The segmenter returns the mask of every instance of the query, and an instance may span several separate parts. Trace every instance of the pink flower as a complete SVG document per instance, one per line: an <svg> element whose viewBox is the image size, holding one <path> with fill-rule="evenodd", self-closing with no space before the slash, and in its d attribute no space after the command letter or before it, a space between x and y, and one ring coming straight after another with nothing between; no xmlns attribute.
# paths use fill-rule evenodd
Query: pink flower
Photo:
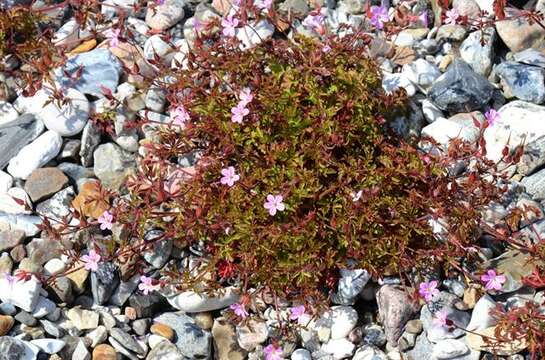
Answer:
<svg viewBox="0 0 545 360"><path fill-rule="evenodd" d="M242 121L245 116L249 114L249 110L246 107L246 103L245 105L242 101L240 102L239 102L237 106L232 108L231 111L232 115L231 117L231 121L235 123L242 123Z"/></svg>
<svg viewBox="0 0 545 360"><path fill-rule="evenodd" d="M255 4L256 6L257 7L262 10L267 10L271 8L273 3L273 0L257 0Z"/></svg>
<svg viewBox="0 0 545 360"><path fill-rule="evenodd" d="M326 44L326 46L325 44L322 48L322 52L324 53L328 53L332 50L331 46L330 46Z"/></svg>
<svg viewBox="0 0 545 360"><path fill-rule="evenodd" d="M223 19L222 20L221 24L223 28L222 32L224 36L228 36L231 37L235 36L235 29L238 25L239 24L239 20L231 15L230 15Z"/></svg>
<svg viewBox="0 0 545 360"><path fill-rule="evenodd" d="M324 20L324 16L322 14L318 13L313 14L311 13L304 19L302 24L306 27L312 29L317 30L319 33L321 28L322 30Z"/></svg>
<svg viewBox="0 0 545 360"><path fill-rule="evenodd" d="M449 24L454 25L456 24L460 16L460 15L457 10L453 8L453 9L447 11L446 14L445 20L445 24Z"/></svg>
<svg viewBox="0 0 545 360"><path fill-rule="evenodd" d="M423 11L418 17L418 18L421 22L425 28L429 27L429 22L428 15L426 11Z"/></svg>
<svg viewBox="0 0 545 360"><path fill-rule="evenodd" d="M235 304L230 305L230 309L238 316L244 319L245 318L249 315L244 306L244 305L237 303L233 303Z"/></svg>
<svg viewBox="0 0 545 360"><path fill-rule="evenodd" d="M13 287L13 286L17 280L17 278L8 273L5 273L4 277L8 283L8 284L11 290Z"/></svg>
<svg viewBox="0 0 545 360"><path fill-rule="evenodd" d="M441 310L434 314L433 320L432 321L433 325L440 327L444 327L447 326L449 321L447 317L447 313L445 310Z"/></svg>
<svg viewBox="0 0 545 360"><path fill-rule="evenodd" d="M225 168L221 170L222 177L220 180L221 184L230 186L231 188L234 184L234 183L240 179L240 175L236 174L235 170L233 166L229 166L228 168Z"/></svg>
<svg viewBox="0 0 545 360"><path fill-rule="evenodd" d="M420 283L419 288L419 292L420 296L424 298L426 302L429 302L435 296L439 294L439 290L437 288L438 282L434 280L434 281Z"/></svg>
<svg viewBox="0 0 545 360"><path fill-rule="evenodd" d="M183 126L189 119L190 121L190 116L183 105L178 105L171 113L171 118L173 119L172 123L176 125Z"/></svg>
<svg viewBox="0 0 545 360"><path fill-rule="evenodd" d="M297 321L299 324L304 325L308 324L311 318L309 314L306 314L306 309L304 305L294 307L290 308L290 314L289 319L292 320Z"/></svg>
<svg viewBox="0 0 545 360"><path fill-rule="evenodd" d="M106 38L110 39L109 40L109 43L111 47L116 47L119 45L119 41L120 29L109 29L105 34Z"/></svg>
<svg viewBox="0 0 545 360"><path fill-rule="evenodd" d="M485 288L488 290L501 290L503 285L506 281L506 277L503 275L497 275L496 271L493 269L489 269L487 273L481 276L481 281L485 283Z"/></svg>
<svg viewBox="0 0 545 360"><path fill-rule="evenodd" d="M193 27L196 32L198 32L202 30L204 25L197 17L193 17L192 22Z"/></svg>
<svg viewBox="0 0 545 360"><path fill-rule="evenodd" d="M138 289L143 292L144 295L148 295L151 292L160 290L160 286L158 283L154 285L154 281L152 278L145 276L141 276L140 279L140 284L138 285Z"/></svg>
<svg viewBox="0 0 545 360"><path fill-rule="evenodd" d="M159 6L164 4L165 2L165 0L155 0L155 4Z"/></svg>
<svg viewBox="0 0 545 360"><path fill-rule="evenodd" d="M253 94L251 93L251 89L246 87L247 88L242 89L242 90L239 94L240 103L238 104L242 103L245 105L249 104L253 99Z"/></svg>
<svg viewBox="0 0 545 360"><path fill-rule="evenodd" d="M105 229L111 230L113 225L113 215L108 211L104 211L104 213L98 218L98 222L100 225L100 229L103 230L107 230Z"/></svg>
<svg viewBox="0 0 545 360"><path fill-rule="evenodd" d="M270 215L273 216L278 212L276 211L282 211L285 209L285 205L283 202L283 196L281 195L274 195L271 194L267 195L267 200L264 204L264 208L268 210Z"/></svg>
<svg viewBox="0 0 545 360"><path fill-rule="evenodd" d="M386 6L371 6L371 18L370 20L372 25L373 25L378 29L383 29L384 27L384 23L388 22L389 21L388 10Z"/></svg>
<svg viewBox="0 0 545 360"><path fill-rule="evenodd" d="M263 349L263 351L265 355L265 360L282 360L282 356L283 352L281 348L276 346L272 344L270 344Z"/></svg>
<svg viewBox="0 0 545 360"><path fill-rule="evenodd" d="M500 120L500 114L494 109L489 109L485 114L485 118L489 126L493 126L496 122Z"/></svg>
<svg viewBox="0 0 545 360"><path fill-rule="evenodd" d="M84 266L86 270L92 271L96 271L98 269L98 265L101 259L101 256L94 250L90 250L88 254L89 255L84 255L80 258L85 264Z"/></svg>

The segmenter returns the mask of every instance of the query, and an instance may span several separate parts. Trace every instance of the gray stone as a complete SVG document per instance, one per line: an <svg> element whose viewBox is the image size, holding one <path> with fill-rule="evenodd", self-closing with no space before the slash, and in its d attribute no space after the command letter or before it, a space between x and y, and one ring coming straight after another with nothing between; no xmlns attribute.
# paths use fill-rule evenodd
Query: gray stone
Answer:
<svg viewBox="0 0 545 360"><path fill-rule="evenodd" d="M493 86L481 75L474 72L468 64L458 59L448 68L446 72L435 81L428 94L429 97L440 109L455 112L468 112L482 108L489 102L493 94Z"/></svg>
<svg viewBox="0 0 545 360"><path fill-rule="evenodd" d="M162 341L152 349L146 358L146 360L185 360L186 358L177 347L173 344L167 341Z"/></svg>
<svg viewBox="0 0 545 360"><path fill-rule="evenodd" d="M76 164L65 162L63 162L56 167L62 170L64 174L68 176L72 183L77 183L78 181L83 179L94 178L95 176L93 168L85 167Z"/></svg>
<svg viewBox="0 0 545 360"><path fill-rule="evenodd" d="M101 181L104 186L117 191L122 185L126 178L135 168L135 159L133 155L121 149L118 145L111 143L107 143L99 146L94 153L94 171L96 175Z"/></svg>
<svg viewBox="0 0 545 360"><path fill-rule="evenodd" d="M81 141L78 139L71 139L64 142L61 152L57 157L57 160L60 161L67 161L65 160L72 161L77 161L77 156L80 150L81 146Z"/></svg>
<svg viewBox="0 0 545 360"><path fill-rule="evenodd" d="M138 286L140 279L140 275L136 275L127 281L121 281L119 285L113 294L110 299L110 303L122 307L125 303L134 292Z"/></svg>
<svg viewBox="0 0 545 360"><path fill-rule="evenodd" d="M136 310L137 317L151 317L166 306L165 304L166 302L165 298L155 292L145 295L136 293L129 297L129 305Z"/></svg>
<svg viewBox="0 0 545 360"><path fill-rule="evenodd" d="M145 102L146 108L159 113L163 113L165 109L166 100L165 91L159 88L153 87L148 90L145 97Z"/></svg>
<svg viewBox="0 0 545 360"><path fill-rule="evenodd" d="M172 251L173 244L171 239L160 238L162 239L153 242L150 249L145 251L143 254L144 259L152 266L157 269L162 268L169 258ZM158 230L151 230L146 233L144 237L145 240L150 242L159 237L164 233Z"/></svg>
<svg viewBox="0 0 545 360"><path fill-rule="evenodd" d="M545 69L545 55L541 52L531 48L529 48L517 53L513 54L513 60L520 63L528 65L537 66Z"/></svg>
<svg viewBox="0 0 545 360"><path fill-rule="evenodd" d="M501 78L504 92L507 98L513 96L519 99L531 102L539 105L545 101L545 70L541 68L517 63L515 62L504 62L495 67L495 73Z"/></svg>
<svg viewBox="0 0 545 360"><path fill-rule="evenodd" d="M0 169L3 169L13 157L15 157L22 148L34 140L44 131L45 127L42 121L38 120L32 115L28 114L20 115L15 121L6 124L0 125Z"/></svg>
<svg viewBox="0 0 545 360"><path fill-rule="evenodd" d="M60 169L53 167L49 167L45 168L40 168L33 171L27 179L25 186L25 190L33 202L37 202L49 197L58 192L68 183L68 179Z"/></svg>
<svg viewBox="0 0 545 360"><path fill-rule="evenodd" d="M488 76L492 68L494 53L494 44L496 37L496 33L493 26L482 31L476 31L471 33L462 43L460 47L460 55L462 59L470 65L475 72L484 76Z"/></svg>
<svg viewBox="0 0 545 360"><path fill-rule="evenodd" d="M21 323L32 327L36 325L37 324L37 320L27 312L25 311L21 311L13 318L16 320Z"/></svg>
<svg viewBox="0 0 545 360"><path fill-rule="evenodd" d="M145 355L145 350L136 342L132 336L118 328L112 328L110 331L110 335L119 342L127 349L138 354Z"/></svg>
<svg viewBox="0 0 545 360"><path fill-rule="evenodd" d="M151 323L151 319L147 318L143 319L138 319L134 321L133 320L132 327L134 331L137 335L142 336L146 334L149 327Z"/></svg>
<svg viewBox="0 0 545 360"><path fill-rule="evenodd" d="M11 249L23 242L26 236L24 231L20 230L8 230L4 231L0 231L0 252Z"/></svg>
<svg viewBox="0 0 545 360"><path fill-rule="evenodd" d="M54 280L52 285L47 288L49 294L52 298L64 303L71 304L74 300L73 290L72 283L67 277L59 277Z"/></svg>
<svg viewBox="0 0 545 360"><path fill-rule="evenodd" d="M403 331L405 324L418 312L418 306L411 299L407 291L400 286L392 285L385 285L380 288L377 293L376 296L380 316L384 325L387 340L391 344L396 344Z"/></svg>
<svg viewBox="0 0 545 360"><path fill-rule="evenodd" d="M470 315L466 312L455 309L455 304L462 301L455 295L442 291L422 308L420 316L424 329L427 333L427 337L431 342L435 342L447 339L458 338L464 335L466 333L461 329L465 329L470 320ZM452 321L457 326L453 329L450 329L444 326L434 324L433 320L435 315L440 312L445 313L448 319Z"/></svg>
<svg viewBox="0 0 545 360"><path fill-rule="evenodd" d="M67 217L71 214L70 209L71 203L75 196L74 188L70 186L57 193L51 198L43 202L39 203L36 207L36 212L42 216L59 221L62 221L63 217Z"/></svg>
<svg viewBox="0 0 545 360"><path fill-rule="evenodd" d="M2 336L0 339L0 360L30 360L35 359L36 354L32 351L32 349L22 341L18 339L12 337L6 336Z"/></svg>
<svg viewBox="0 0 545 360"><path fill-rule="evenodd" d="M97 271L93 271L91 274L91 286L94 302L99 305L105 304L112 295L119 283L119 277L116 266L111 263L103 262L99 264Z"/></svg>
<svg viewBox="0 0 545 360"><path fill-rule="evenodd" d="M101 48L97 48L91 51L82 53L69 58L64 67L55 70L56 79L62 87L73 88L85 94L97 96L104 96L100 87L104 87L114 93L118 84L120 74L122 70L122 65L118 59L107 49ZM80 76L77 79L73 76L78 72L81 67L82 69ZM70 77L64 74L68 74Z"/></svg>
<svg viewBox="0 0 545 360"><path fill-rule="evenodd" d="M64 334L64 330L58 326L53 322L48 320L40 320L40 322L45 332L55 338L60 338L65 335Z"/></svg>
<svg viewBox="0 0 545 360"><path fill-rule="evenodd" d="M81 164L86 167L89 167L93 165L93 154L95 150L100 143L101 139L101 132L92 122L88 122L84 128L82 134L81 143L81 147L79 153L81 160Z"/></svg>
<svg viewBox="0 0 545 360"><path fill-rule="evenodd" d="M438 30L436 35L436 39L439 40L443 39L445 40L457 42L462 41L466 37L467 31L465 27L461 25L455 25L448 24L440 26Z"/></svg>
<svg viewBox="0 0 545 360"><path fill-rule="evenodd" d="M25 247L26 251L29 257L34 262L40 265L44 264L51 259L60 257L65 249L61 242L51 238L33 238Z"/></svg>
<svg viewBox="0 0 545 360"><path fill-rule="evenodd" d="M190 358L209 359L211 358L212 346L212 337L210 332L202 330L197 326L192 318L182 313L164 313L153 320L169 326L175 331L177 339L176 338L175 344L183 355Z"/></svg>
<svg viewBox="0 0 545 360"><path fill-rule="evenodd" d="M80 340L77 345L72 356L72 360L91 360L91 355L86 346L84 342Z"/></svg>
<svg viewBox="0 0 545 360"><path fill-rule="evenodd" d="M14 230L19 230L24 231L27 237L33 236L37 235L40 231L37 226L42 223L42 219L40 217L31 215L19 214L16 215L3 213L0 212L0 225L3 229Z"/></svg>
<svg viewBox="0 0 545 360"><path fill-rule="evenodd" d="M423 335L418 336L414 347L409 351L404 354L407 359L422 360L437 360L433 358L432 359L433 345L427 338L425 334L421 334Z"/></svg>
<svg viewBox="0 0 545 360"><path fill-rule="evenodd" d="M533 199L538 200L545 200L545 168L535 173L522 179L521 184L526 188L526 192L531 195Z"/></svg>

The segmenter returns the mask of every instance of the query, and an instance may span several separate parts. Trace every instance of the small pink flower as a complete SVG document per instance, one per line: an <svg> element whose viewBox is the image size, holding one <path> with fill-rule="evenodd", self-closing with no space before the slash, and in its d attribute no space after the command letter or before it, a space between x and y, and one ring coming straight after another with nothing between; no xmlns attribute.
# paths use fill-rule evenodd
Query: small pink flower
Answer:
<svg viewBox="0 0 545 360"><path fill-rule="evenodd" d="M89 255L84 255L80 258L85 264L84 266L86 270L91 271L95 271L98 269L98 265L101 259L101 256L94 250L90 250L88 254Z"/></svg>
<svg viewBox="0 0 545 360"><path fill-rule="evenodd" d="M273 3L273 0L257 0L256 4L255 2L256 7L262 10L267 10L271 8Z"/></svg>
<svg viewBox="0 0 545 360"><path fill-rule="evenodd" d="M107 230L105 229L111 230L113 225L113 215L108 211L104 211L104 213L98 218L98 222L100 225L100 229L103 230Z"/></svg>
<svg viewBox="0 0 545 360"><path fill-rule="evenodd" d="M249 314L246 310L243 304L235 303L231 305L230 304L230 308L235 314L236 315L244 319L244 318L248 317Z"/></svg>
<svg viewBox="0 0 545 360"><path fill-rule="evenodd" d="M489 126L493 126L496 122L500 120L500 114L494 109L489 109L485 114L485 118Z"/></svg>
<svg viewBox="0 0 545 360"><path fill-rule="evenodd" d="M424 298L426 302L427 302L431 301L433 297L439 294L439 290L437 288L438 282L434 280L434 281L420 283L419 288L419 292L420 296Z"/></svg>
<svg viewBox="0 0 545 360"><path fill-rule="evenodd" d="M388 22L389 21L388 10L386 6L380 5L382 6L371 6L371 17L370 21L372 25L374 25L377 29L381 29L380 30L384 28L384 23Z"/></svg>
<svg viewBox="0 0 545 360"><path fill-rule="evenodd" d="M435 313L432 321L433 325L440 327L446 327L449 321L447 317L447 312L444 310L442 310Z"/></svg>
<svg viewBox="0 0 545 360"><path fill-rule="evenodd" d="M245 105L249 104L253 99L253 94L251 93L251 89L246 87L247 88L242 89L242 90L239 94L240 103L238 104L242 103Z"/></svg>
<svg viewBox="0 0 545 360"><path fill-rule="evenodd" d="M276 346L272 344L270 344L263 349L263 351L265 355L265 360L283 360L282 356L283 352L281 348Z"/></svg>
<svg viewBox="0 0 545 360"><path fill-rule="evenodd" d="M428 15L426 11L423 11L418 17L418 18L421 22L425 28L429 27L429 22Z"/></svg>
<svg viewBox="0 0 545 360"><path fill-rule="evenodd" d="M318 13L311 13L304 19L302 24L306 27L312 29L313 29L319 32L323 27L324 17L322 14Z"/></svg>
<svg viewBox="0 0 545 360"><path fill-rule="evenodd" d="M294 307L290 308L290 314L289 319L292 320L297 321L299 324L304 325L308 324L311 318L309 314L306 313L306 309L304 305Z"/></svg>
<svg viewBox="0 0 545 360"><path fill-rule="evenodd" d="M165 0L155 0L155 4L159 6L164 4L165 2Z"/></svg>
<svg viewBox="0 0 545 360"><path fill-rule="evenodd" d="M264 208L268 210L270 215L273 216L278 212L276 211L282 211L285 209L285 205L283 202L283 196L281 195L275 195L269 194L266 199L268 200L264 203Z"/></svg>
<svg viewBox="0 0 545 360"><path fill-rule="evenodd" d="M109 40L109 43L111 47L116 47L118 46L120 41L119 39L120 33L120 29L109 29L105 34L106 38L110 39Z"/></svg>
<svg viewBox="0 0 545 360"><path fill-rule="evenodd" d="M17 280L17 278L8 273L5 273L4 277L8 283L8 284L11 290L13 287L13 286Z"/></svg>
<svg viewBox="0 0 545 360"><path fill-rule="evenodd" d="M193 17L192 22L193 27L196 32L200 32L205 24L198 19L197 17Z"/></svg>
<svg viewBox="0 0 545 360"><path fill-rule="evenodd" d="M225 168L221 170L222 177L220 180L221 184L230 186L231 188L234 184L234 183L240 179L240 175L236 174L235 170L233 166L229 166L228 168Z"/></svg>
<svg viewBox="0 0 545 360"><path fill-rule="evenodd" d="M238 25L239 24L239 20L231 15L230 15L226 18L222 19L221 24L223 28L222 32L224 36L233 37L235 36L235 29Z"/></svg>
<svg viewBox="0 0 545 360"><path fill-rule="evenodd" d="M144 295L148 295L151 292L160 290L160 286L158 283L154 284L154 280L152 278L145 276L141 276L140 279L140 284L138 285L138 289L143 292Z"/></svg>
<svg viewBox="0 0 545 360"><path fill-rule="evenodd" d="M242 101L240 102L239 102L237 106L232 108L231 111L232 115L231 117L231 121L235 123L242 123L244 117L249 114L249 110L246 107L246 103L245 105Z"/></svg>
<svg viewBox="0 0 545 360"><path fill-rule="evenodd" d="M503 286L503 285L506 281L506 277L503 275L498 275L494 269L489 269L487 273L481 276L481 281L485 283L485 289L488 290L501 290Z"/></svg>
<svg viewBox="0 0 545 360"><path fill-rule="evenodd" d="M453 8L453 9L447 11L446 14L445 20L445 24L448 24L455 25L460 17L460 15L457 10Z"/></svg>
<svg viewBox="0 0 545 360"><path fill-rule="evenodd" d="M328 53L332 50L331 46L330 46L327 44L322 47L322 52L324 53Z"/></svg>

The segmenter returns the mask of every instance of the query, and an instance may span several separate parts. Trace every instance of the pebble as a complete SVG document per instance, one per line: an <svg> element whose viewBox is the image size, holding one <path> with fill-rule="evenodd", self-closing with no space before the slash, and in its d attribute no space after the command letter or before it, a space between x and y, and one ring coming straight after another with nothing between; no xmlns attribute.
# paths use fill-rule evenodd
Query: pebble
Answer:
<svg viewBox="0 0 545 360"><path fill-rule="evenodd" d="M404 74L400 73L395 73L391 74L385 73L382 80L382 86L384 90L388 93L390 93L402 88L406 91L408 96L413 96L416 92L416 87Z"/></svg>
<svg viewBox="0 0 545 360"><path fill-rule="evenodd" d="M469 330L482 330L488 327L496 325L497 321L491 314L491 311L495 309L497 304L489 295L486 294L480 298L475 305L473 311L471 315L471 319L466 329Z"/></svg>
<svg viewBox="0 0 545 360"><path fill-rule="evenodd" d="M247 324L240 325L236 327L237 340L240 347L247 351L253 351L258 345L262 344L268 339L269 333L266 323L263 321L249 320Z"/></svg>
<svg viewBox="0 0 545 360"><path fill-rule="evenodd" d="M90 341L90 346L93 348L97 347L96 346L105 342L108 336L108 332L105 326L101 325L98 326L98 327L89 333L84 337Z"/></svg>
<svg viewBox="0 0 545 360"><path fill-rule="evenodd" d="M53 167L35 169L30 175L25 183L25 189L32 201L37 202L49 197L60 191L64 187L68 184L68 179L60 169Z"/></svg>
<svg viewBox="0 0 545 360"><path fill-rule="evenodd" d="M72 136L81 132L88 121L90 107L89 102L82 93L72 88L68 88L63 93L66 103L61 104L57 101L53 101L46 105L37 113L37 117L42 120L45 125L48 129L57 133L62 136Z"/></svg>
<svg viewBox="0 0 545 360"><path fill-rule="evenodd" d="M482 336L495 338L496 327L494 326L481 330L477 331L474 333L468 333L466 336L467 345L472 349L478 351L486 351L495 353L496 355L505 356L513 355L520 352L528 347L528 344L525 337L519 338L511 342L505 343L499 343L497 347L492 350L490 345L484 340Z"/></svg>
<svg viewBox="0 0 545 360"><path fill-rule="evenodd" d="M173 26L183 19L185 14L184 9L184 0L165 0L163 4L153 7L148 7L145 19L147 25L151 28L155 30L164 30L169 28Z"/></svg>
<svg viewBox="0 0 545 360"><path fill-rule="evenodd" d="M390 344L395 344L400 337L407 322L414 316L418 309L411 299L407 291L400 286L394 285L383 285L378 291L376 296L379 314L382 320L384 327L387 340Z"/></svg>
<svg viewBox="0 0 545 360"><path fill-rule="evenodd" d="M50 314L54 311L55 311L56 307L55 303L43 296L39 296L37 303L32 313L33 317L38 319L46 316Z"/></svg>
<svg viewBox="0 0 545 360"><path fill-rule="evenodd" d="M459 357L469 353L469 349L466 344L462 341L453 339L448 339L446 340L442 340L437 342L433 347L432 357L433 357L439 360L444 359L451 359Z"/></svg>
<svg viewBox="0 0 545 360"><path fill-rule="evenodd" d="M545 100L545 70L541 68L507 61L496 66L494 72L500 77L504 92L508 98L511 97L515 97L519 99L537 104L542 104Z"/></svg>
<svg viewBox="0 0 545 360"><path fill-rule="evenodd" d="M174 335L174 330L170 327L164 324L158 323L154 323L151 327L150 329L151 333L159 335L171 341L174 339L175 333Z"/></svg>
<svg viewBox="0 0 545 360"><path fill-rule="evenodd" d="M119 283L119 276L115 265L112 263L100 262L98 268L96 271L91 272L91 288L94 301L96 304L101 305L105 303L109 300Z"/></svg>
<svg viewBox="0 0 545 360"><path fill-rule="evenodd" d="M55 339L47 339L43 338L45 339L39 339L31 340L30 343L36 346L40 349L40 351L44 352L48 354L54 354L59 352L66 344L64 341Z"/></svg>
<svg viewBox="0 0 545 360"><path fill-rule="evenodd" d="M0 336L4 336L5 335L10 331L13 326L15 322L14 318L12 316L8 315L0 315Z"/></svg>
<svg viewBox="0 0 545 360"><path fill-rule="evenodd" d="M155 346L149 353L146 358L146 360L183 360L186 358L182 354L180 350L173 344L167 341L162 341Z"/></svg>
<svg viewBox="0 0 545 360"><path fill-rule="evenodd" d="M68 310L66 314L67 317L78 330L96 329L98 327L99 319L99 314L96 312L79 308L73 308Z"/></svg>
<svg viewBox="0 0 545 360"><path fill-rule="evenodd" d="M509 11L505 15L510 16L514 15L512 19L508 20L498 21L495 24L498 35L509 49L514 52L518 52L530 48L541 50L545 48L545 30L540 27L536 22L530 25L524 17L517 16Z"/></svg>
<svg viewBox="0 0 545 360"><path fill-rule="evenodd" d="M25 232L21 230L5 230L0 232L0 252L12 249L23 242L26 236Z"/></svg>
<svg viewBox="0 0 545 360"><path fill-rule="evenodd" d="M488 76L492 68L494 56L494 45L496 38L496 33L495 28L491 27L486 29L483 31L477 31L470 33L468 37L464 40L460 46L460 56L464 61L470 65L475 72L484 76Z"/></svg>
<svg viewBox="0 0 545 360"><path fill-rule="evenodd" d="M15 178L27 179L33 171L42 166L57 156L61 149L62 145L62 139L60 135L52 131L47 131L32 142L21 149L16 156L9 161L8 172Z"/></svg>
<svg viewBox="0 0 545 360"><path fill-rule="evenodd" d="M32 360L36 359L37 354L39 350L35 346L28 343L20 340L16 338L7 336L2 336L0 339L0 350L1 354L9 354L10 357L6 357L6 360Z"/></svg>
<svg viewBox="0 0 545 360"><path fill-rule="evenodd" d="M213 338L214 348L214 352L217 360L241 360L246 359L246 352L239 345L237 341L236 331L234 326L223 318L216 318L211 331Z"/></svg>
<svg viewBox="0 0 545 360"><path fill-rule="evenodd" d="M447 71L436 80L430 89L428 95L431 101L441 109L453 112L467 112L481 109L492 98L493 88L486 78L481 75L474 72L470 66L462 60L456 59L454 63L450 66Z"/></svg>
<svg viewBox="0 0 545 360"><path fill-rule="evenodd" d="M17 281L12 284L4 277L0 279L0 299L4 302L9 302L27 312L32 312L38 302L41 289L41 283L34 278L27 281Z"/></svg>
<svg viewBox="0 0 545 360"><path fill-rule="evenodd" d="M72 88L82 93L99 97L103 96L102 87L103 87L114 93L117 87L122 67L121 63L108 49L96 48L94 50L76 55L68 59L64 67L55 70L56 79L62 87ZM78 79L68 77L64 74L74 75L82 66L84 69ZM84 123L79 130L83 129Z"/></svg>
<svg viewBox="0 0 545 360"><path fill-rule="evenodd" d="M72 360L91 360L91 354L88 350L87 347L84 342L80 340L77 345L72 356Z"/></svg>
<svg viewBox="0 0 545 360"><path fill-rule="evenodd" d="M212 347L212 338L211 333L203 330L198 327L190 317L182 313L176 313L168 312L160 315L153 320L155 321L170 326L176 334L176 346L183 355L190 358L202 357L206 357L210 354Z"/></svg>
<svg viewBox="0 0 545 360"><path fill-rule="evenodd" d="M238 293L234 287L227 287L222 295L214 297L198 294L192 291L186 291L179 294L167 297L168 302L176 309L189 313L203 312L221 309L225 308L238 301L240 295Z"/></svg>
<svg viewBox="0 0 545 360"><path fill-rule="evenodd" d="M291 355L290 359L293 360L312 360L311 354L308 350L304 349L296 349Z"/></svg>
<svg viewBox="0 0 545 360"><path fill-rule="evenodd" d="M119 342L125 348L133 352L141 355L145 355L145 350L134 340L132 336L118 328L111 328L110 331L110 336Z"/></svg>
<svg viewBox="0 0 545 360"><path fill-rule="evenodd" d="M111 143L107 143L98 146L94 153L94 172L104 186L113 190L118 190L122 185L127 176L134 171L135 165L135 160L133 155L121 149L118 145Z"/></svg>
<svg viewBox="0 0 545 360"><path fill-rule="evenodd" d="M117 355L115 350L112 346L105 344L100 344L93 349L92 355L92 359L95 360L117 360Z"/></svg>
<svg viewBox="0 0 545 360"><path fill-rule="evenodd" d="M366 270L360 269L353 270L345 269L340 269L340 277L337 288L337 292L332 297L332 301L337 304L344 305L352 305L367 283L370 278L370 274Z"/></svg>
<svg viewBox="0 0 545 360"><path fill-rule="evenodd" d="M11 188L13 184L13 180L12 176L5 172L0 170L0 193L2 193L6 192Z"/></svg>
<svg viewBox="0 0 545 360"><path fill-rule="evenodd" d="M30 114L23 114L10 124L0 125L0 169L4 169L7 164L23 149L30 143L36 139L44 131L45 127L42 121L36 119L36 117ZM5 176L2 176L3 180L2 183L4 187L9 183Z"/></svg>
<svg viewBox="0 0 545 360"><path fill-rule="evenodd" d="M433 64L423 59L418 59L410 64L403 65L402 69L402 73L414 84L424 89L428 89L441 74L438 68Z"/></svg>
<svg viewBox="0 0 545 360"><path fill-rule="evenodd" d="M338 339L331 339L326 343L322 345L321 350L329 354L333 355L333 359L343 359L352 356L355 350L355 345L343 337Z"/></svg>

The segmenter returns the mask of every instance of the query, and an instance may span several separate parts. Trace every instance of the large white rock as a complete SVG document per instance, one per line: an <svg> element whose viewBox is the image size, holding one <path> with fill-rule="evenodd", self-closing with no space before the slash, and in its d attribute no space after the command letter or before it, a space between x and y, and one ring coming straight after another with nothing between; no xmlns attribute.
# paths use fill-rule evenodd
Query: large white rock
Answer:
<svg viewBox="0 0 545 360"><path fill-rule="evenodd" d="M61 104L56 101L52 101L44 107L38 112L37 117L40 118L48 129L54 131L62 136L72 136L81 132L89 119L90 103L83 94L77 90L70 88L64 94L66 102Z"/></svg>
<svg viewBox="0 0 545 360"><path fill-rule="evenodd" d="M56 339L50 339L42 338L44 339L39 339L31 340L30 343L36 346L43 352L49 354L54 354L60 351L64 347L66 343L64 341Z"/></svg>
<svg viewBox="0 0 545 360"><path fill-rule="evenodd" d="M445 340L441 340L436 343L433 348L432 357L434 359L442 360L443 359L452 359L460 357L466 354L470 351L466 344L462 341L454 339L447 339Z"/></svg>
<svg viewBox="0 0 545 360"><path fill-rule="evenodd" d="M441 74L440 70L433 64L429 62L424 59L419 59L409 64L405 64L403 67L402 72L408 79L416 85L424 89L430 87L433 83Z"/></svg>
<svg viewBox="0 0 545 360"><path fill-rule="evenodd" d="M168 302L174 307L179 310L190 313L210 311L226 308L239 300L240 296L237 290L233 286L225 289L224 295L219 295L215 297L210 297L203 294L198 294L192 291L188 291L172 296L167 297Z"/></svg>
<svg viewBox="0 0 545 360"><path fill-rule="evenodd" d="M38 302L42 284L33 277L27 281L17 281L17 280L10 282L5 276L0 279L0 301L10 303L28 312L32 312Z"/></svg>
<svg viewBox="0 0 545 360"><path fill-rule="evenodd" d="M483 330L486 328L493 326L497 324L497 320L489 313L496 308L496 303L489 295L485 294L476 303L472 313L471 319L469 323L465 329L474 331L479 330Z"/></svg>
<svg viewBox="0 0 545 360"><path fill-rule="evenodd" d="M242 42L241 49L248 49L257 45L269 38L273 35L275 29L273 25L269 22L264 19L256 24L251 25L253 26L248 25L236 29L235 34L238 39Z"/></svg>
<svg viewBox="0 0 545 360"><path fill-rule="evenodd" d="M13 180L12 176L5 172L0 170L0 193L4 193L8 191L11 188L13 184Z"/></svg>
<svg viewBox="0 0 545 360"><path fill-rule="evenodd" d="M0 212L11 214L32 214L32 204L30 199L27 193L22 189L17 187L13 187L5 193L0 193Z"/></svg>
<svg viewBox="0 0 545 360"><path fill-rule="evenodd" d="M0 125L3 125L13 121L16 120L19 115L17 111L13 106L13 105L8 102L2 101L0 101Z"/></svg>
<svg viewBox="0 0 545 360"><path fill-rule="evenodd" d="M477 139L480 131L475 127L448 119L444 118L439 118L422 129L422 136L428 136L432 138L440 144L446 147L452 139L458 138L470 142L475 142Z"/></svg>
<svg viewBox="0 0 545 360"><path fill-rule="evenodd" d="M329 338L334 339L338 339L345 338L356 325L358 318L356 310L349 306L333 306L330 311L325 312L316 322L313 326L322 342L326 342Z"/></svg>
<svg viewBox="0 0 545 360"><path fill-rule="evenodd" d="M355 345L347 339L342 338L340 339L331 339L326 343L322 345L321 350L332 355L336 359L344 359L349 357L353 354L355 349Z"/></svg>
<svg viewBox="0 0 545 360"><path fill-rule="evenodd" d="M13 104L15 108L18 112L22 114L27 113L35 114L39 113L50 99L50 91L47 91L43 88L36 92L33 96L26 97L21 95L15 100Z"/></svg>
<svg viewBox="0 0 545 360"><path fill-rule="evenodd" d="M7 170L13 177L17 178L26 179L35 170L39 168L57 156L61 149L62 145L62 137L54 131L47 131L36 139L31 143L22 148L16 156L10 160Z"/></svg>
<svg viewBox="0 0 545 360"><path fill-rule="evenodd" d="M484 138L486 142L487 157L495 162L502 158L502 151L507 144L510 150L513 150L517 145L524 144L524 154L522 160L517 166L518 172L525 175L528 174L545 163L545 157L535 154L545 147L544 136L545 138L545 107L524 101L514 101L505 105L499 109L500 118L494 125L487 128L484 133Z"/></svg>

